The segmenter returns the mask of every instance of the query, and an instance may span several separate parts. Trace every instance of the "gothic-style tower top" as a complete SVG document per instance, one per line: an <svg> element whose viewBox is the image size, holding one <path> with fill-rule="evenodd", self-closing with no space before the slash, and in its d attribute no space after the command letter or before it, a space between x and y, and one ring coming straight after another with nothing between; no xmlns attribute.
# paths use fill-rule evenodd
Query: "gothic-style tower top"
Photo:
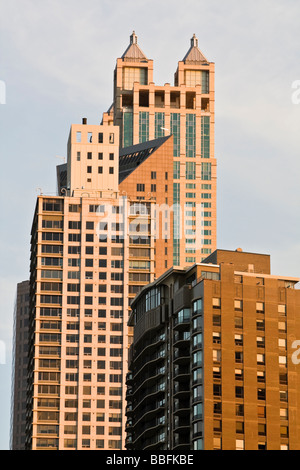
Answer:
<svg viewBox="0 0 300 470"><path fill-rule="evenodd" d="M123 61L144 62L149 60L147 58L138 45L137 36L134 30L130 37L130 43L128 47L122 56Z"/></svg>
<svg viewBox="0 0 300 470"><path fill-rule="evenodd" d="M205 62L209 62L201 51L198 46L198 39L195 34L194 34L192 38L191 39L191 45L189 50L183 60L186 64L193 64Z"/></svg>

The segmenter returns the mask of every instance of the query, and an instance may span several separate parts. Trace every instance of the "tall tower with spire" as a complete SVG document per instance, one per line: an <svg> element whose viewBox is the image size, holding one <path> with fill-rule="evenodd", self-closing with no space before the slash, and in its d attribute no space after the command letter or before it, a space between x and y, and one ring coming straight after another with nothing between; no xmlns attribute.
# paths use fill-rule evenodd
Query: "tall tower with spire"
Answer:
<svg viewBox="0 0 300 470"><path fill-rule="evenodd" d="M113 104L110 110L110 118L120 129L120 146L124 148L173 134L173 202L174 206L173 249L173 266L184 266L199 262L216 249L216 161L214 153L215 97L214 82L215 64L209 61L198 47L198 39L194 33L189 49L183 59L178 65L174 78L174 84L155 85L153 81L153 60L149 59L140 48L134 31L130 37L130 43L122 56L117 61L114 73L114 95ZM150 195L155 198L155 194Z"/></svg>

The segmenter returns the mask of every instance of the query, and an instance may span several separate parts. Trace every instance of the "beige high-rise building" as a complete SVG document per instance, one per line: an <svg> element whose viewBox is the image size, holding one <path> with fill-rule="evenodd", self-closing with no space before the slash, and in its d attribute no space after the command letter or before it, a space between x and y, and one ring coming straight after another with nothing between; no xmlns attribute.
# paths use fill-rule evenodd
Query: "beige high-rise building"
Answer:
<svg viewBox="0 0 300 470"><path fill-rule="evenodd" d="M153 61L146 56L139 46L135 32L130 36L130 43L122 57L117 59L114 75L114 94L113 103L108 112L103 115L103 122L112 122L120 128L120 147L127 147L170 135L173 135L173 203L177 208L174 213L173 237L174 235L172 266L185 266L201 261L216 249L217 240L216 233L216 160L214 150L215 103L214 77L215 73L214 63L207 60L198 46L198 39L193 35L190 46L183 60L179 61L173 84L156 85L153 80ZM156 191L152 191L152 197L156 196Z"/></svg>
<svg viewBox="0 0 300 470"><path fill-rule="evenodd" d="M119 163L119 128L111 125L90 125L84 120L82 125L72 125L68 145L68 162L58 169L58 189L62 195L55 197L40 195L37 200L31 235L31 272L29 376L29 390L27 408L26 449L120 449L124 447L125 431L124 415L125 393L125 377L127 370L127 352L131 336L127 324L130 311L128 289L130 283L133 295L136 290L154 279L154 247L151 240L151 212L141 221L139 214L152 203L121 196L118 187Z"/></svg>

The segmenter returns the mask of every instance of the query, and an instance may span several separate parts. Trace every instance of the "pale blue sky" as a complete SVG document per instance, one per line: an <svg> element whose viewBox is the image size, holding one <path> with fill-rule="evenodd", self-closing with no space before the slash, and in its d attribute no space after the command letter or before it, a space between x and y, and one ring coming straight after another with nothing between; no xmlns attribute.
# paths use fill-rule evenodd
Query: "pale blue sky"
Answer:
<svg viewBox="0 0 300 470"><path fill-rule="evenodd" d="M0 449L8 449L9 443L13 310L16 284L28 278L30 230L38 187L45 193L56 193L55 166L62 162L55 156L65 156L70 123L80 123L83 116L92 124L100 123L102 112L108 109L112 101L112 85L115 62L127 47L132 30L136 31L140 47L148 57L154 60L154 80L156 84L173 83L177 62L183 58L189 47L192 34L197 34L200 48L208 59L216 63L216 156L218 160L218 247L226 250L241 247L246 250L271 254L273 274L300 275L300 233L299 210L300 194L299 175L300 105L292 102L293 82L300 79L300 31L299 27L300 3L296 0L205 0L138 0L66 0L62 2L58 0L1 0L0 33L0 79L6 83L6 105L0 104L1 206L0 265L0 340L6 344L6 365L0 365Z"/></svg>

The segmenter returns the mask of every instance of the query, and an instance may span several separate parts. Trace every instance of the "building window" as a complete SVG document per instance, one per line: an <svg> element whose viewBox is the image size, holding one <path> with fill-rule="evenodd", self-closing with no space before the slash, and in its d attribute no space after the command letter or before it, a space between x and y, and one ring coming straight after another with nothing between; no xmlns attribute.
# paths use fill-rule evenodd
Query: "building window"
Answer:
<svg viewBox="0 0 300 470"><path fill-rule="evenodd" d="M213 332L213 344L221 344L221 333L217 332Z"/></svg>
<svg viewBox="0 0 300 470"><path fill-rule="evenodd" d="M284 332L286 332L287 328L287 326L286 322L280 322L279 321L278 326L279 331Z"/></svg>
<svg viewBox="0 0 300 470"><path fill-rule="evenodd" d="M278 313L283 316L287 315L286 314L286 305L278 305Z"/></svg>
<svg viewBox="0 0 300 470"><path fill-rule="evenodd" d="M148 69L145 67L139 68L141 67L124 67L123 71L123 75L122 79L123 83L123 88L126 90L132 90L134 82L138 82L142 85L147 85L148 83Z"/></svg>
<svg viewBox="0 0 300 470"><path fill-rule="evenodd" d="M286 339L280 338L278 340L278 345L281 349L282 348L286 349L287 345L287 343Z"/></svg>
<svg viewBox="0 0 300 470"><path fill-rule="evenodd" d="M287 402L288 400L288 391L286 390L280 390L279 393L280 397L280 401L283 402Z"/></svg>
<svg viewBox="0 0 300 470"><path fill-rule="evenodd" d="M258 418L265 418L266 416L266 407L264 406L259 405L257 408L258 416Z"/></svg>
<svg viewBox="0 0 300 470"><path fill-rule="evenodd" d="M257 381L261 383L264 383L265 381L265 372L263 371L257 371Z"/></svg>
<svg viewBox="0 0 300 470"><path fill-rule="evenodd" d="M213 422L213 430L214 432L218 432L218 433L222 432L222 421L218 419L214 419Z"/></svg>
<svg viewBox="0 0 300 470"><path fill-rule="evenodd" d="M239 351L236 351L235 354L235 362L238 363L242 363L243 361L243 352Z"/></svg>
<svg viewBox="0 0 300 470"><path fill-rule="evenodd" d="M263 388L259 388L257 391L257 396L258 400L265 400L266 398L266 390Z"/></svg>
<svg viewBox="0 0 300 470"><path fill-rule="evenodd" d="M235 310L242 310L243 308L243 304L242 300L234 300L234 306Z"/></svg>
<svg viewBox="0 0 300 470"><path fill-rule="evenodd" d="M279 356L279 364L282 365L286 366L287 364L287 357L285 356Z"/></svg>
<svg viewBox="0 0 300 470"><path fill-rule="evenodd" d="M193 449L196 450L203 450L203 439L196 439L198 440L194 441L193 445Z"/></svg>
<svg viewBox="0 0 300 470"><path fill-rule="evenodd" d="M265 363L265 355L263 354L257 354L257 364L264 365Z"/></svg>
<svg viewBox="0 0 300 470"><path fill-rule="evenodd" d="M213 369L213 378L216 379L221 379L221 367L218 367L214 366Z"/></svg>
<svg viewBox="0 0 300 470"><path fill-rule="evenodd" d="M195 162L187 162L186 165L186 179L189 180L195 180L196 176L196 166Z"/></svg>
<svg viewBox="0 0 300 470"><path fill-rule="evenodd" d="M222 402L220 401L216 401L218 402L214 402L213 407L213 413L216 414L221 414L222 412Z"/></svg>
<svg viewBox="0 0 300 470"><path fill-rule="evenodd" d="M265 347L265 338L263 337L258 336L256 339L257 339L257 347Z"/></svg>
<svg viewBox="0 0 300 470"><path fill-rule="evenodd" d="M173 179L180 179L180 162L176 161L173 164Z"/></svg>
<svg viewBox="0 0 300 470"><path fill-rule="evenodd" d="M221 315L215 315L214 313L213 318L213 325L216 326L221 326Z"/></svg>
<svg viewBox="0 0 300 470"><path fill-rule="evenodd" d="M221 388L221 384L213 384L213 396L216 397L221 397L222 393L220 392L222 392Z"/></svg>
<svg viewBox="0 0 300 470"><path fill-rule="evenodd" d="M114 153L110 153L109 156L109 160L112 161L114 160Z"/></svg>
<svg viewBox="0 0 300 470"><path fill-rule="evenodd" d="M109 174L114 174L114 167L109 167Z"/></svg>
<svg viewBox="0 0 300 470"><path fill-rule="evenodd" d="M263 319L260 319L256 320L256 327L258 331L264 331L265 327L265 323Z"/></svg>
<svg viewBox="0 0 300 470"><path fill-rule="evenodd" d="M243 346L243 335L241 334L235 334L235 345L238 346Z"/></svg>
<svg viewBox="0 0 300 470"><path fill-rule="evenodd" d="M216 362L220 362L221 360L221 350L213 350L213 361Z"/></svg>
<svg viewBox="0 0 300 470"><path fill-rule="evenodd" d="M240 416L238 417L244 416L244 405L242 404L236 404L236 416Z"/></svg>

